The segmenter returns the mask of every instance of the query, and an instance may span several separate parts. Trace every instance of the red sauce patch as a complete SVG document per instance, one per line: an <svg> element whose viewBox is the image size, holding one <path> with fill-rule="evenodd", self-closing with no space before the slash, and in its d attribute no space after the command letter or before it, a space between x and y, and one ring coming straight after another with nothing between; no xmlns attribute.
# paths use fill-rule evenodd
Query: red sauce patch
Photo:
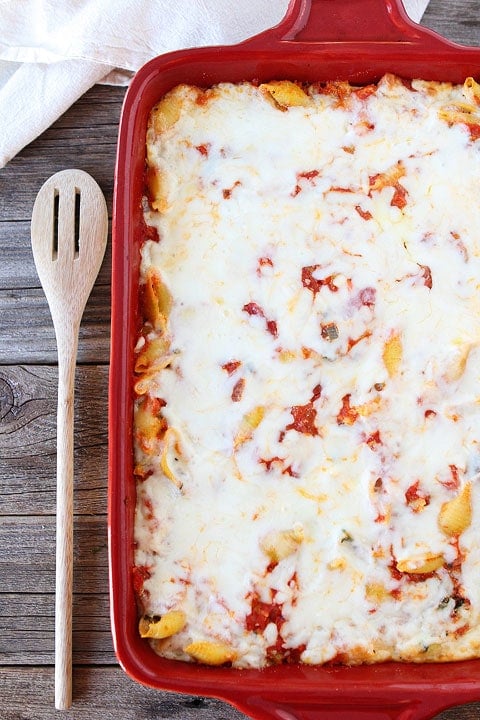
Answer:
<svg viewBox="0 0 480 720"><path fill-rule="evenodd" d="M159 236L157 228L153 226L145 224L144 235L144 240L146 241L150 240L155 242L159 242Z"/></svg>
<svg viewBox="0 0 480 720"><path fill-rule="evenodd" d="M279 630L284 621L282 613L282 606L274 602L266 603L261 601L257 593L254 593L251 600L251 612L246 616L245 623L246 629L252 632L259 633L263 632L269 623L274 623Z"/></svg>
<svg viewBox="0 0 480 720"><path fill-rule="evenodd" d="M318 435L318 430L315 424L315 420L317 412L313 406L312 402L307 403L307 404L299 406L293 406L290 411L293 418L293 422L286 426L286 430L296 430L297 432L313 436Z"/></svg>
<svg viewBox="0 0 480 720"><path fill-rule="evenodd" d="M208 90L203 90L199 88L197 88L197 94L195 100L196 104L202 106L206 105L209 100L213 94L211 90L207 89Z"/></svg>
<svg viewBox="0 0 480 720"><path fill-rule="evenodd" d="M297 178L299 179L303 178L308 180L310 181L317 177L319 175L319 171L317 170L313 170L309 171L303 172L297 174Z"/></svg>
<svg viewBox="0 0 480 720"><path fill-rule="evenodd" d="M314 436L319 434L315 424L315 420L317 413L313 405L321 396L322 390L322 386L318 383L313 389L310 401L304 405L293 406L290 411L293 418L293 422L286 426L286 430L294 429L298 432Z"/></svg>
<svg viewBox="0 0 480 720"><path fill-rule="evenodd" d="M446 488L452 490L457 490L460 486L460 480L459 469L455 464L450 464L449 467L450 473L450 477L445 480L440 480L440 483Z"/></svg>
<svg viewBox="0 0 480 720"><path fill-rule="evenodd" d="M241 361L229 361L221 366L223 370L224 370L229 374L227 375L231 375L242 365Z"/></svg>
<svg viewBox="0 0 480 720"><path fill-rule="evenodd" d="M431 270L429 266L419 264L419 268L420 267L422 272L422 276L424 280L424 284L427 288L432 289L432 277Z"/></svg>
<svg viewBox="0 0 480 720"><path fill-rule="evenodd" d="M274 464L278 464L281 468L281 475L288 475L291 477L299 477L298 473L294 471L292 465L284 466L285 459L278 456L273 457L268 459L260 458L259 463L263 464L268 472L270 472Z"/></svg>
<svg viewBox="0 0 480 720"><path fill-rule="evenodd" d="M277 637L275 643L266 648L266 654L268 661L275 664L286 663L299 663L301 656L307 647L304 643L294 648L284 648L284 640L281 634L281 630L285 620L282 613L282 604L274 602L275 590L271 591L273 595L272 602L268 603L262 602L259 598L258 594L254 593L251 597L251 612L246 616L245 625L247 630L258 634L263 632L269 624L273 623L277 628ZM295 583L295 575L291 580Z"/></svg>
<svg viewBox="0 0 480 720"><path fill-rule="evenodd" d="M235 188L241 185L241 181L236 181L232 187L231 188L227 188L222 190L222 194L224 199L230 199L232 193Z"/></svg>
<svg viewBox="0 0 480 720"><path fill-rule="evenodd" d="M149 403L151 408L152 414L159 415L161 411L161 409L167 405L166 401L164 399L156 397L149 397Z"/></svg>
<svg viewBox="0 0 480 720"><path fill-rule="evenodd" d="M480 138L480 124L468 124L468 128L470 135L471 141L475 141Z"/></svg>
<svg viewBox="0 0 480 720"><path fill-rule="evenodd" d="M154 512L153 505L152 501L148 498L144 498L143 500L143 504L146 511L145 514L145 518L148 522L154 519Z"/></svg>
<svg viewBox="0 0 480 720"><path fill-rule="evenodd" d="M240 378L235 384L232 390L231 396L232 402L239 402L242 397L245 385L245 378Z"/></svg>
<svg viewBox="0 0 480 720"><path fill-rule="evenodd" d="M362 209L360 205L355 205L355 209L361 218L365 220L369 220L373 217L370 211L366 211Z"/></svg>
<svg viewBox="0 0 480 720"><path fill-rule="evenodd" d="M258 263L257 271L257 275L260 276L262 275L262 268L267 266L273 268L273 261L268 257L264 256L259 258Z"/></svg>
<svg viewBox="0 0 480 720"><path fill-rule="evenodd" d="M354 191L353 189L349 187L337 186L331 186L329 190L329 192L348 193L353 193Z"/></svg>
<svg viewBox="0 0 480 720"><path fill-rule="evenodd" d="M377 430L371 434L366 438L365 443L373 450L377 449L378 447L379 446L383 444L381 439L380 432L381 431Z"/></svg>
<svg viewBox="0 0 480 720"><path fill-rule="evenodd" d="M133 580L133 584L136 595L140 597L146 594L144 587L144 582L151 577L150 569L146 566L135 566L132 568Z"/></svg>
<svg viewBox="0 0 480 720"><path fill-rule="evenodd" d="M360 99L365 99L376 93L377 87L375 84L370 84L359 88L354 91L354 94Z"/></svg>
<svg viewBox="0 0 480 720"><path fill-rule="evenodd" d="M283 464L284 460L285 459L278 456L274 456L273 458L267 459L260 458L259 462L265 465L267 472L271 471L273 463L278 463Z"/></svg>
<svg viewBox="0 0 480 720"><path fill-rule="evenodd" d="M306 266L302 268L301 277L302 285L313 293L314 297L324 285L332 292L338 292L338 287L334 284L335 275L329 275L324 278L318 279L312 274L320 268L320 265L314 265L310 266Z"/></svg>
<svg viewBox="0 0 480 720"><path fill-rule="evenodd" d="M394 186L394 193L390 203L390 205L401 209L405 207L407 203L407 192L405 188L397 181Z"/></svg>
<svg viewBox="0 0 480 720"><path fill-rule="evenodd" d="M288 475L291 477L297 478L299 477L299 473L295 471L294 470L291 464L282 470L282 474L284 475Z"/></svg>
<svg viewBox="0 0 480 720"><path fill-rule="evenodd" d="M294 189L291 194L292 197L295 197L302 191L301 180L304 179L310 182L311 185L315 185L314 179L319 175L319 170L313 170L297 173L296 178L297 178L297 182Z"/></svg>
<svg viewBox="0 0 480 720"><path fill-rule="evenodd" d="M266 326L267 330L274 338L278 337L278 329L276 321L272 320L268 320L265 316L263 309L255 302L251 302L243 306L242 310L251 316L258 316L264 318L266 321Z"/></svg>
<svg viewBox="0 0 480 720"><path fill-rule="evenodd" d="M348 339L347 348L347 353L356 345L361 341L371 336L371 331L367 330L364 333L357 338L353 339L354 338L350 338Z"/></svg>
<svg viewBox="0 0 480 720"><path fill-rule="evenodd" d="M405 493L406 504L415 512L419 512L421 510L430 503L430 495L419 488L420 481L418 480L410 486Z"/></svg>
<svg viewBox="0 0 480 720"><path fill-rule="evenodd" d="M134 467L134 475L136 479L140 482L143 482L153 474L153 469L146 469L139 465L138 465Z"/></svg>
<svg viewBox="0 0 480 720"><path fill-rule="evenodd" d="M374 307L376 300L376 289L371 287L367 287L362 289L359 293L358 297L358 301L361 306L371 307L370 308Z"/></svg>
<svg viewBox="0 0 480 720"><path fill-rule="evenodd" d="M343 396L342 401L342 407L340 411L337 416L337 425L353 425L359 417L359 414L355 407L350 405L351 394L350 393Z"/></svg>
<svg viewBox="0 0 480 720"><path fill-rule="evenodd" d="M208 157L209 152L210 148L211 147L209 143L207 144L201 144L197 146L195 146L195 148L202 156L207 157Z"/></svg>

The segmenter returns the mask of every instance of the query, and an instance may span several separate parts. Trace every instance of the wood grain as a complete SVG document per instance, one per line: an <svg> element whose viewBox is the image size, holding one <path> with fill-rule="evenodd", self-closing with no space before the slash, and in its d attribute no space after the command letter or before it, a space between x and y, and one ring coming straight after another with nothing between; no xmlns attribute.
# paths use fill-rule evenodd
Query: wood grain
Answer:
<svg viewBox="0 0 480 720"><path fill-rule="evenodd" d="M55 584L55 516L5 516L0 516L0 546L2 550L0 561L1 592L10 594L15 593L35 594L42 593L53 593ZM74 524L74 593L106 593L108 588L107 529L106 516L76 516Z"/></svg>
<svg viewBox="0 0 480 720"><path fill-rule="evenodd" d="M55 446L57 368L53 366L0 366L0 515L54 514L55 510ZM79 365L76 372L75 433L75 469L74 510L76 514L92 514L105 515L107 506L107 413L108 367L96 365Z"/></svg>
<svg viewBox="0 0 480 720"><path fill-rule="evenodd" d="M422 19L422 24L432 29L455 42L466 45L480 45L480 22L478 0L463 0L455 2L448 0L431 0Z"/></svg>
<svg viewBox="0 0 480 720"><path fill-rule="evenodd" d="M30 220L18 220L4 223L0 221L0 234L2 250L2 261L0 265L0 288L3 290L33 288L39 287L39 279L34 265L30 242ZM111 253L111 243L109 242L96 285L109 285L110 281Z"/></svg>
<svg viewBox="0 0 480 720"><path fill-rule="evenodd" d="M0 225L11 222L30 221L35 195L47 178L55 172L68 168L79 168L91 174L99 184L107 200L107 207L111 210L118 125L125 88L98 86L89 91L52 126L14 158L0 173ZM0 233L0 246L3 246L3 234L8 232L5 224ZM29 233L26 240L29 244Z"/></svg>
<svg viewBox="0 0 480 720"><path fill-rule="evenodd" d="M52 665L54 661L54 595L45 593L0 593L0 665ZM95 665L116 664L109 624L109 601L107 592L102 594L78 592L73 595L73 663Z"/></svg>
<svg viewBox="0 0 480 720"><path fill-rule="evenodd" d="M2 339L0 349L0 364L57 363L57 354L54 330L49 310L43 292L40 288L16 289L0 291L0 335ZM110 315L110 286L95 285L85 310L80 328L78 355L78 363L107 363L109 359ZM33 324L31 317L36 318Z"/></svg>
<svg viewBox="0 0 480 720"><path fill-rule="evenodd" d="M187 720L242 720L246 716L221 702L216 700L176 695L144 688L132 682L118 668L102 668L101 672L77 666L74 670L74 692L75 718L79 720L147 720L153 719ZM0 684L3 693L2 710L2 720L51 720L53 716L51 705L53 698L53 674L48 668L0 668ZM23 709L26 705L30 709L31 715L24 714Z"/></svg>

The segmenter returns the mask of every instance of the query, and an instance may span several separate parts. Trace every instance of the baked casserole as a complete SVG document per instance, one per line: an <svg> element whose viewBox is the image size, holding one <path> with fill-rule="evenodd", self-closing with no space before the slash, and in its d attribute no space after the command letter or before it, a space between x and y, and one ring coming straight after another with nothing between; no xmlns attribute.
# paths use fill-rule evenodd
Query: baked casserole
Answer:
<svg viewBox="0 0 480 720"><path fill-rule="evenodd" d="M140 609L139 631L161 655L175 659L242 668L289 662L358 664L392 660L422 662L455 660L480 656L480 539L479 535L480 411L480 318L478 296L480 280L480 88L471 77L460 85L384 76L378 83L358 88L344 82L304 85L285 80L266 83L223 83L207 89L184 85L174 88L151 111L146 140L145 235L141 250L138 336L135 350L134 409L135 480L137 484L134 583Z"/></svg>

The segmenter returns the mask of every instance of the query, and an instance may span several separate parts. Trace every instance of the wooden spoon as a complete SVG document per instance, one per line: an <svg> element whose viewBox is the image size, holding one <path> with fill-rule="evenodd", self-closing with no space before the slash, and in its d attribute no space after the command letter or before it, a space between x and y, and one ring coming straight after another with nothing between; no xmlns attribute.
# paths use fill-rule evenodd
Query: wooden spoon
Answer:
<svg viewBox="0 0 480 720"><path fill-rule="evenodd" d="M90 175L80 170L64 170L50 177L41 188L34 203L31 225L32 250L38 274L49 305L55 330L58 352L57 474L55 630L55 708L66 709L72 704L72 595L73 573L73 428L74 382L79 330L82 315L102 262L107 242L108 216L104 197L99 187Z"/></svg>

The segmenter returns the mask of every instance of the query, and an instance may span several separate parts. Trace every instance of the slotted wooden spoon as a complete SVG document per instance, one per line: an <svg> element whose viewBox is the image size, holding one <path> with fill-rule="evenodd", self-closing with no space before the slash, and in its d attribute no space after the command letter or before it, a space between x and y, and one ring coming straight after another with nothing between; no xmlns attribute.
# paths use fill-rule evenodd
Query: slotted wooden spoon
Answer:
<svg viewBox="0 0 480 720"><path fill-rule="evenodd" d="M108 216L103 193L91 176L81 170L64 170L50 177L41 188L34 203L31 225L32 250L37 271L49 305L55 330L58 354L57 472L56 543L55 636L55 707L60 710L70 707L72 700L72 597L73 575L73 419L75 370L80 322L89 296L100 268L107 242Z"/></svg>

